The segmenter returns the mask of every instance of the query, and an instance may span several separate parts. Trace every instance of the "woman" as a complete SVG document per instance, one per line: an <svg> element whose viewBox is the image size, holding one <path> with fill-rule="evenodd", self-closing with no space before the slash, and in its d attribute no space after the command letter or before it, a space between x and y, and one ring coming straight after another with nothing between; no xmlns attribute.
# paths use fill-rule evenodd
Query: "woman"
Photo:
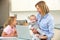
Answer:
<svg viewBox="0 0 60 40"><path fill-rule="evenodd" d="M44 1L40 1L34 6L36 7L38 12L37 17L37 22L39 26L39 27L42 31L43 32L46 34L43 36L37 35L37 38L38 36L41 40L45 40L43 39L47 40L51 40L52 36L53 38L54 32L53 33L54 26L53 28L54 24L54 21L52 16L50 15L48 6L46 4ZM36 31L35 30L35 32L36 32Z"/></svg>

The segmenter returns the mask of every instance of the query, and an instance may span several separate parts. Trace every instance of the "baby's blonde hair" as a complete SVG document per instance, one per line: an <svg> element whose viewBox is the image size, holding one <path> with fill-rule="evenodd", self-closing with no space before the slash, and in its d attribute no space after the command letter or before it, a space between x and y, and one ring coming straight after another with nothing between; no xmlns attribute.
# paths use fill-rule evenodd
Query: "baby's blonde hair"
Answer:
<svg viewBox="0 0 60 40"><path fill-rule="evenodd" d="M30 20L30 17L37 17L35 15L31 15L28 17Z"/></svg>
<svg viewBox="0 0 60 40"><path fill-rule="evenodd" d="M11 25L11 24L14 20L16 17L14 16L10 16L6 22L5 22L3 26L4 26L4 29L7 25Z"/></svg>

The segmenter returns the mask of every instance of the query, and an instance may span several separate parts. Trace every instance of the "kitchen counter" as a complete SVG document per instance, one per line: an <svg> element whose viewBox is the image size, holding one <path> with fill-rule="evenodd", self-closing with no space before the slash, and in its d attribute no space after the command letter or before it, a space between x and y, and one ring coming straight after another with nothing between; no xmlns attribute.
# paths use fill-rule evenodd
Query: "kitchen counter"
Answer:
<svg viewBox="0 0 60 40"><path fill-rule="evenodd" d="M54 30L54 38L53 36L52 40L60 40L60 29L56 28ZM26 40L26 39L15 37L0 37L0 40ZM16 26L21 28L18 29L23 29L21 27L29 27L27 26L18 25ZM55 27L57 27L56 25ZM26 29L25 31L27 31ZM20 35L22 35L21 33ZM27 38L28 38L28 37L27 36Z"/></svg>

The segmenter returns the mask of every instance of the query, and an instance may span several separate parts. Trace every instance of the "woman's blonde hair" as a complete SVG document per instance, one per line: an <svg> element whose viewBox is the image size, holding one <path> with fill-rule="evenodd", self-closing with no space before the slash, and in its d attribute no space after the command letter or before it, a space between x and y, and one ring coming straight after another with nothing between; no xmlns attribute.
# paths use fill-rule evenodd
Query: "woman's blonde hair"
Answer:
<svg viewBox="0 0 60 40"><path fill-rule="evenodd" d="M16 17L14 16L10 16L6 22L5 22L3 26L4 26L4 29L7 25L11 25L11 24L14 20Z"/></svg>
<svg viewBox="0 0 60 40"><path fill-rule="evenodd" d="M45 2L44 1L40 1L34 6L36 7L37 5L40 9L41 8L43 15L47 14L48 12L49 14L49 9Z"/></svg>

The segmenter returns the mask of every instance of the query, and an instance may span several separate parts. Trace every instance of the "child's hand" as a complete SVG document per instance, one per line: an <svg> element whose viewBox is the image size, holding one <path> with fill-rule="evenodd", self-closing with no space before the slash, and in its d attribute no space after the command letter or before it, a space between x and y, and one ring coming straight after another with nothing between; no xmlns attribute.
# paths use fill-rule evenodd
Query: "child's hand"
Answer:
<svg viewBox="0 0 60 40"><path fill-rule="evenodd" d="M15 37L16 35L17 37L17 32L15 28L13 33Z"/></svg>
<svg viewBox="0 0 60 40"><path fill-rule="evenodd" d="M16 28L14 28L13 33L16 33Z"/></svg>
<svg viewBox="0 0 60 40"><path fill-rule="evenodd" d="M10 36L13 37L17 36L17 33L15 28L14 31L13 30L11 34L10 32Z"/></svg>
<svg viewBox="0 0 60 40"><path fill-rule="evenodd" d="M14 37L14 34L12 33L10 33L9 36Z"/></svg>

